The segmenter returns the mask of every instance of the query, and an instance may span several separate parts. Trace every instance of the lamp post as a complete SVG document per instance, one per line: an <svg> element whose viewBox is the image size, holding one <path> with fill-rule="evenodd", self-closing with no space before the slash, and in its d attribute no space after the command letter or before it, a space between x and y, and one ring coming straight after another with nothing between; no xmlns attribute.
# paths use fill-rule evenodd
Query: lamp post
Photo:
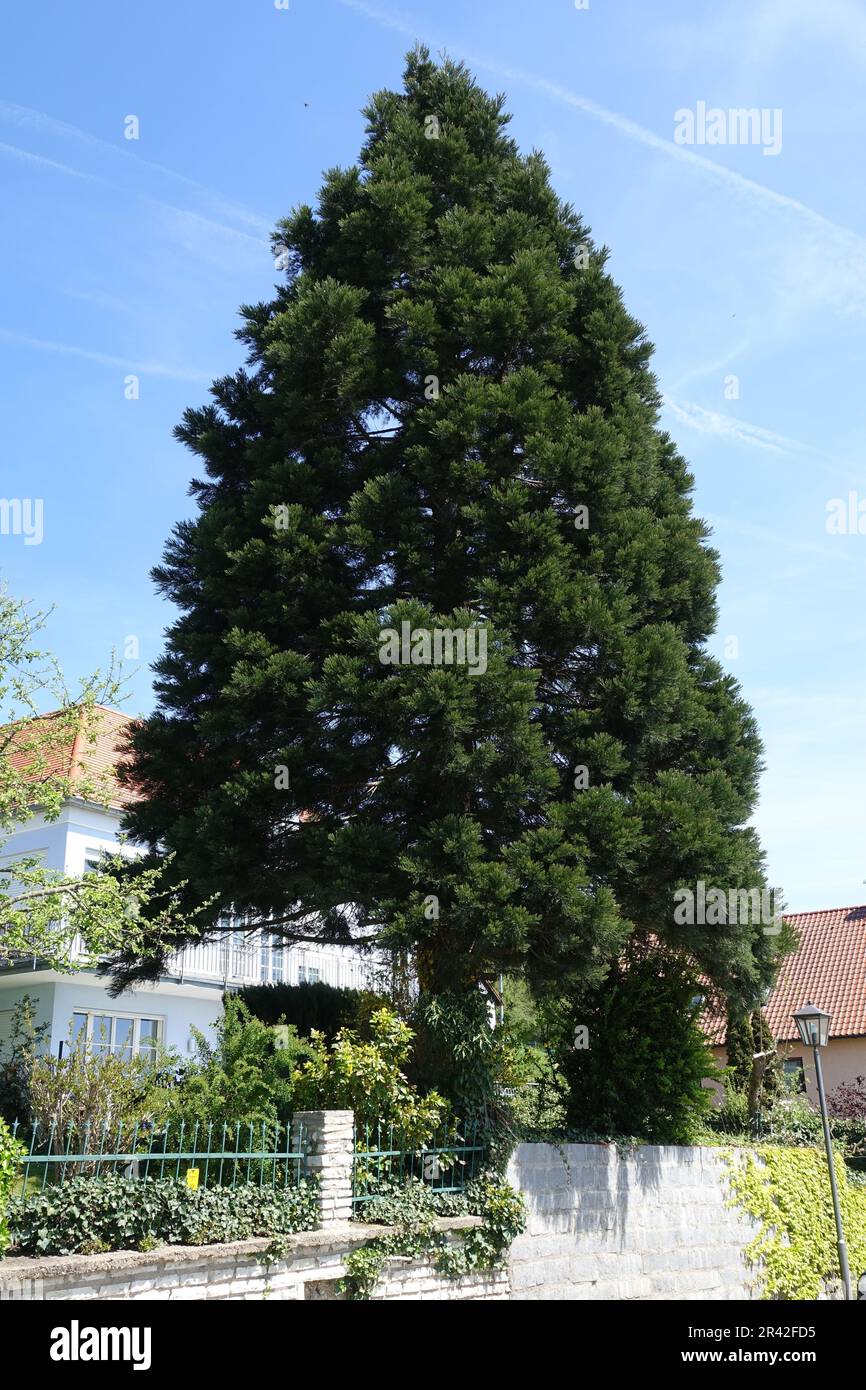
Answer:
<svg viewBox="0 0 866 1390"><path fill-rule="evenodd" d="M850 1301L852 1297L850 1274L835 1173L833 1154L819 1049L827 1044L831 1018L828 1013L811 1004L807 1004L792 1015L800 1037L805 1046L812 1046L823 1129L837 1236L840 1269L843 1283L845 1300Z"/></svg>

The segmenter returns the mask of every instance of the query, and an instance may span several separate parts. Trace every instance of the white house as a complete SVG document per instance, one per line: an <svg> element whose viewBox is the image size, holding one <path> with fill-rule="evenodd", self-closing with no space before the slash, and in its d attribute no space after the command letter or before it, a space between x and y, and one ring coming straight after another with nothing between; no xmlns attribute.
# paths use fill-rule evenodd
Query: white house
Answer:
<svg viewBox="0 0 866 1390"><path fill-rule="evenodd" d="M282 981L296 983L321 981L339 987L364 988L373 985L375 962L352 948L319 946L282 946L267 932L236 931L228 920L221 935L205 944L190 946L169 960L166 974L158 981L111 1000L107 988L108 981L86 967L68 974L48 968L36 958L0 964L0 1045L8 1036L15 1004L27 995L35 1002L36 1022L50 1024L49 1042L54 1055L84 1034L94 1048L108 1048L124 1055L150 1048L155 1040L186 1054L192 1046L191 1027L208 1034L221 1012L223 991L243 984ZM57 820L48 822L38 813L3 843L0 862L9 863L26 855L38 855L46 866L66 875L82 875L96 865L101 852L117 844L127 792L110 776L126 717L117 711L102 708L97 742L75 741L70 747L67 771L73 784L81 779L76 769L83 763L89 776L106 777L106 805L71 795Z"/></svg>

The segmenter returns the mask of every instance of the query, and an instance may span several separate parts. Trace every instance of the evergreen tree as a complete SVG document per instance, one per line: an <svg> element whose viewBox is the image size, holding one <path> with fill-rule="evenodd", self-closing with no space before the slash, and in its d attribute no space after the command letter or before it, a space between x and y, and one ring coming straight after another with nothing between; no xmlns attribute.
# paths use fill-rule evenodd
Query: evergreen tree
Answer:
<svg viewBox="0 0 866 1390"><path fill-rule="evenodd" d="M725 1046L732 1087L748 1098L751 1118L759 1110L770 1110L781 1092L782 1070L772 1033L762 1010L755 1010L744 1015L733 1009L728 1014Z"/></svg>
<svg viewBox="0 0 866 1390"><path fill-rule="evenodd" d="M451 999L501 971L525 975L538 995L597 982L634 932L685 945L709 977L750 1002L767 976L773 944L760 925L674 926L672 891L701 879L723 888L763 884L761 849L750 827L762 751L751 711L705 644L716 620L717 557L690 505L691 475L669 436L660 430L650 342L626 309L582 218L555 195L541 154L522 156L508 135L503 100L484 94L461 64L434 64L423 47L408 56L403 90L376 93L366 110L367 134L357 165L328 172L315 210L303 205L277 229L275 245L284 277L272 300L242 309L248 367L214 383L212 404L187 411L176 435L201 461L205 474L191 485L200 512L176 528L155 579L180 610L157 668L159 709L134 732L130 775L144 792L129 821L136 840L175 852L171 867L192 905L209 897L272 921L286 939L347 940L350 930L413 955L425 993ZM462 634L475 663L411 664L386 636L403 626ZM119 962L119 980L159 968L159 953Z"/></svg>

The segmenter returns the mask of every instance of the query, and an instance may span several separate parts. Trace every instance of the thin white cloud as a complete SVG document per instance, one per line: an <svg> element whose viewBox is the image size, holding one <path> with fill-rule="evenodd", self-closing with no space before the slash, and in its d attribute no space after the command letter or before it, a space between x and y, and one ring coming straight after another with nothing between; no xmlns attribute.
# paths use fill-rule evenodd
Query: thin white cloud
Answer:
<svg viewBox="0 0 866 1390"><path fill-rule="evenodd" d="M749 340L743 340L716 359L698 364L680 376L674 384L674 390L679 391L690 382L712 375L717 375L750 348Z"/></svg>
<svg viewBox="0 0 866 1390"><path fill-rule="evenodd" d="M40 111L0 100L0 121L6 121L21 129L28 129L54 137L73 141L115 161L122 161L175 182L209 201L221 216L226 216L256 229L260 236L268 237L271 228L269 221L257 213L215 192L198 181L158 163L144 158L132 149L129 142L117 145Z"/></svg>
<svg viewBox="0 0 866 1390"><path fill-rule="evenodd" d="M155 361L137 361L86 349L75 345L40 339L0 327L0 339L39 351L72 356L103 365L144 376L161 377L187 382L210 383L213 378L211 374L187 367Z"/></svg>
<svg viewBox="0 0 866 1390"><path fill-rule="evenodd" d="M800 451L809 447L764 428L722 413L706 409L694 402L665 395L663 404L680 422L701 433L715 436L724 440L757 448L778 454L789 451Z"/></svg>
<svg viewBox="0 0 866 1390"><path fill-rule="evenodd" d="M0 152L19 161L46 168L52 171L89 182L111 186L108 181L97 175L82 171L65 164L37 154L19 147L0 142Z"/></svg>
<svg viewBox="0 0 866 1390"><path fill-rule="evenodd" d="M689 148L679 145L632 120L537 74L495 62L455 45L427 38L429 45L460 55L473 67L543 94L616 131L630 140L726 185L730 191L755 204L784 213L821 238L821 255L825 262L832 262L859 303L866 299L866 238L833 221L801 201L762 184ZM425 40L424 22L399 12L381 8L364 0L338 0L341 4L381 25L418 40Z"/></svg>
<svg viewBox="0 0 866 1390"><path fill-rule="evenodd" d="M0 154L40 168L104 187L123 196L131 197L152 207L167 215L166 222L177 236L192 252L202 247L202 236L213 235L255 247L257 252L269 252L270 244L267 236L246 231L230 224L174 204L136 188L131 188L99 174L80 169L20 147L0 141ZM199 232L198 238L190 233Z"/></svg>

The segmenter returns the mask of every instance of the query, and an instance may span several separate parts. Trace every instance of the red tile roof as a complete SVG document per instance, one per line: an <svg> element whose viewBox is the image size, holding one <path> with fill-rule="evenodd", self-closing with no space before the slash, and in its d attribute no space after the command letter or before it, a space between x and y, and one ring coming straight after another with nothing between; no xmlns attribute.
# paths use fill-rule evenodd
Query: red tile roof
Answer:
<svg viewBox="0 0 866 1390"><path fill-rule="evenodd" d="M54 711L40 717L39 724L56 725L56 739L40 740L38 773L34 772L34 783L49 777L67 778L73 795L77 789L89 799L102 801L119 810L135 799L135 794L117 781L113 771L122 759L120 744L130 721L129 716L104 706L90 706L90 718L83 707L77 725ZM32 724L23 724L14 732L4 755L13 766L25 772L35 763L32 747L28 747L28 730Z"/></svg>
<svg viewBox="0 0 866 1390"><path fill-rule="evenodd" d="M830 1037L866 1036L866 905L785 915L799 938L798 948L782 961L777 981L763 1010L776 1042L797 1041L798 1035L791 1017L795 1011L809 1002L831 1013ZM725 1037L725 1018L714 1011L709 1011L703 1022L709 1042L723 1046Z"/></svg>
<svg viewBox="0 0 866 1390"><path fill-rule="evenodd" d="M866 1035L866 904L785 916L800 937L798 949L783 960L777 982L765 1010L770 1027L777 1041L796 1039L798 1035L791 1018L794 1011L809 1002L832 1014L830 1037Z"/></svg>

